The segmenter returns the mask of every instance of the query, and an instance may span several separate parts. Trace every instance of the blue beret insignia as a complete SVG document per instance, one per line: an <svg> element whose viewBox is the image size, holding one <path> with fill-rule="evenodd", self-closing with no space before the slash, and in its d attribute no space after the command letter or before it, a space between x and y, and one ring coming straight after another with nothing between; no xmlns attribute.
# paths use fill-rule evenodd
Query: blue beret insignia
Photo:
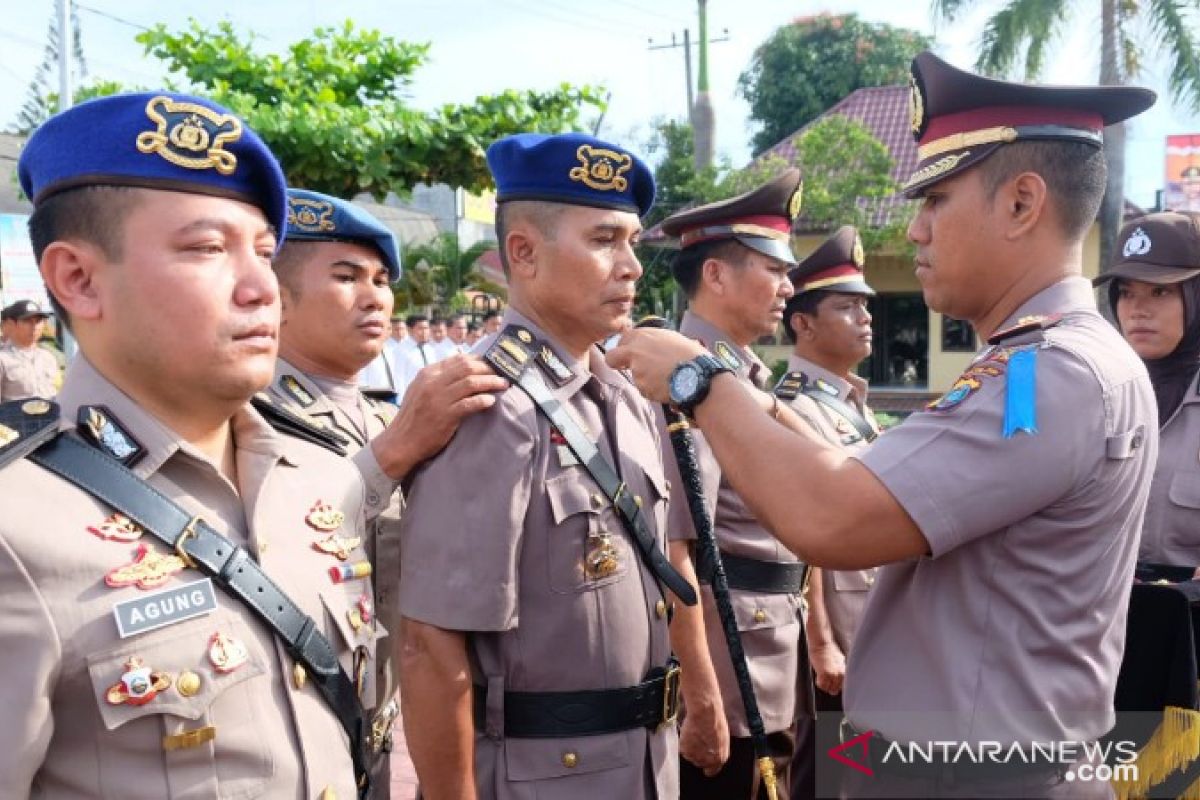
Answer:
<svg viewBox="0 0 1200 800"><path fill-rule="evenodd" d="M316 200L297 196L293 193L289 193L287 222L289 230L293 229L309 233L330 233L336 230L336 226L331 218L334 213L334 207L331 202L324 200Z"/></svg>
<svg viewBox="0 0 1200 800"><path fill-rule="evenodd" d="M400 279L402 266L399 244L391 230L380 220L361 207L349 201L309 190L290 188L287 192L287 223L285 239L289 241L340 241L372 246L379 251L392 281Z"/></svg>
<svg viewBox="0 0 1200 800"><path fill-rule="evenodd" d="M232 115L219 113L208 107L185 101L176 101L164 96L156 96L149 101L145 110L147 116L157 124L157 130L140 133L137 138L137 149L144 153L157 153L172 163L190 169L216 169L221 175L231 175L236 169L237 159L234 154L224 149L224 144L237 141L242 135L242 122Z"/></svg>
<svg viewBox="0 0 1200 800"><path fill-rule="evenodd" d="M497 202L522 201L544 201L633 212L643 217L652 206L655 192L654 177L648 165L634 154L614 144L581 133L545 134L522 133L500 139L488 148L486 157L497 187Z"/></svg>
<svg viewBox="0 0 1200 800"><path fill-rule="evenodd" d="M634 159L627 153L620 153L610 149L593 147L585 144L577 148L576 155L582 165L572 169L569 174L570 180L579 181L592 188L601 191L613 191L624 192L628 186L628 180L621 176L632 168Z"/></svg>

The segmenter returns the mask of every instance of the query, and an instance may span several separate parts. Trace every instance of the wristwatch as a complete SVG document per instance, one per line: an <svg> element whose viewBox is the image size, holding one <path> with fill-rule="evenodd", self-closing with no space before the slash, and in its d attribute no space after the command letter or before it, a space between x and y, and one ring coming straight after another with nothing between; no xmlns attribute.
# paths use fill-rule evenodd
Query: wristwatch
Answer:
<svg viewBox="0 0 1200 800"><path fill-rule="evenodd" d="M681 363L674 369L669 378L669 396L672 404L690 418L696 406L704 400L709 392L712 379L718 374L732 371L730 367L715 357L707 353Z"/></svg>

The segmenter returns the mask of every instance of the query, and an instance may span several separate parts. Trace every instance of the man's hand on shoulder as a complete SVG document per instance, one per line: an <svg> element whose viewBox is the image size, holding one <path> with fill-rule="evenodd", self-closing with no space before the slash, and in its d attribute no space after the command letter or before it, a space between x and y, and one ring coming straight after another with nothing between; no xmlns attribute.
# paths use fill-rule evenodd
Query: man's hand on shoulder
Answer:
<svg viewBox="0 0 1200 800"><path fill-rule="evenodd" d="M408 388L398 412L385 431L372 441L371 447L384 472L395 480L402 480L420 463L438 453L450 440L464 418L492 407L498 394L508 387L508 382L499 376L481 359L475 356L458 354L421 369Z"/></svg>

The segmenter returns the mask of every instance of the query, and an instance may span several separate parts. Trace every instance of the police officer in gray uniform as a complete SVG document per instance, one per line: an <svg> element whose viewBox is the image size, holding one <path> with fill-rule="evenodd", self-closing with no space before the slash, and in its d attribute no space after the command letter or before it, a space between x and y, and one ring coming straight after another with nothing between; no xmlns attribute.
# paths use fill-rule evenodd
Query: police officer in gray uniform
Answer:
<svg viewBox="0 0 1200 800"><path fill-rule="evenodd" d="M923 201L909 231L926 300L933 309L970 322L988 344L947 394L876 442L861 458L850 457L796 425L797 437L757 410L770 407L731 378L703 367L698 346L666 331L635 331L608 355L611 364L631 370L642 391L692 411L723 467L765 525L801 557L821 567L848 569L881 565L848 665L844 756L867 772L844 766L851 793L893 796L1110 796L1107 782L1082 780L1098 759L1087 747L1114 726L1113 699L1124 640L1129 591L1157 444L1154 396L1143 364L1098 312L1081 264L1083 236L1092 224L1105 186L1102 128L1151 106L1154 93L1135 87L1041 87L989 80L955 69L928 52L913 63L912 121L921 161L905 190ZM932 742L964 744L976 758L953 748L901 762L897 751ZM1034 744L1076 743L1048 755ZM977 758L993 744L1003 756Z"/></svg>

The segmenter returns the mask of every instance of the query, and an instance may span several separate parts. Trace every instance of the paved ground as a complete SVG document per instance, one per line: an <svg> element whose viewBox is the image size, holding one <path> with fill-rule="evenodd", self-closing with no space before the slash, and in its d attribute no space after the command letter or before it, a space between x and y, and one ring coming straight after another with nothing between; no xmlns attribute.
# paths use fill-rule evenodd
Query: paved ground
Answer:
<svg viewBox="0 0 1200 800"><path fill-rule="evenodd" d="M408 755L404 737L402 719L397 718L393 734L394 742L391 765L392 772L391 791L391 800L415 800L417 789L417 780L414 768Z"/></svg>

